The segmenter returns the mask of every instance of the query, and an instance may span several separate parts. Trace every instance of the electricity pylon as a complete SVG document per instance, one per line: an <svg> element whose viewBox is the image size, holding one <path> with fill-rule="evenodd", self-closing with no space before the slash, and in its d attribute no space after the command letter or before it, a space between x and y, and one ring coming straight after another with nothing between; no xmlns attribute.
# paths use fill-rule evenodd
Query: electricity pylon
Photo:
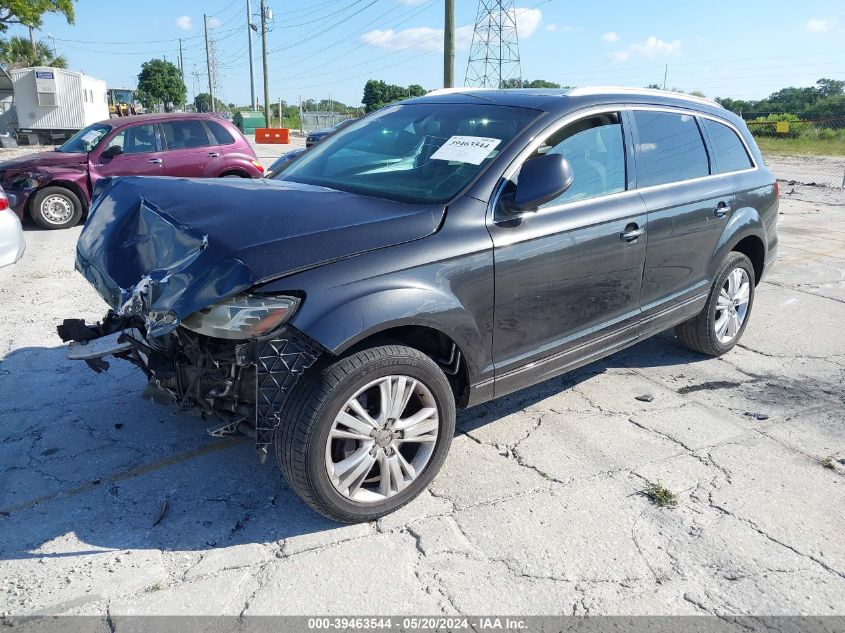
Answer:
<svg viewBox="0 0 845 633"><path fill-rule="evenodd" d="M521 86L521 71L518 38L514 0L479 0L478 9L465 81L465 85L493 88L499 88L510 84L509 80L520 80L517 85Z"/></svg>

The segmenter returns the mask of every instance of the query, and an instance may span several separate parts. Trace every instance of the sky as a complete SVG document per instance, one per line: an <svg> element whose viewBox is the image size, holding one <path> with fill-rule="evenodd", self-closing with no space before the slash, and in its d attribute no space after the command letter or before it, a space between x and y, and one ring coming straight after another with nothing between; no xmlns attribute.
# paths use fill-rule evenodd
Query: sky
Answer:
<svg viewBox="0 0 845 633"><path fill-rule="evenodd" d="M707 2L608 1L604 3L563 0L517 0L515 10L523 77L579 86L662 84L668 64L667 87L701 91L710 97L761 98L786 85L807 86L822 77L845 80L845 3L841 0L810 0L799 3L776 0L711 0ZM273 14L268 35L270 100L333 99L349 104L359 104L366 79L372 78L403 85L419 84L428 89L442 87L443 0L267 0ZM218 68L218 98L240 105L250 103L249 60L247 42L247 0L146 0L142 3L78 0L76 23L69 26L62 16L48 15L38 35L68 58L70 68L106 80L110 87L135 87L141 63L155 57L176 62L182 37L188 93L208 92L202 15L206 12ZM464 84L478 1L456 0L456 85ZM253 38L257 97L262 101L260 40ZM257 0L253 0L254 23L258 23ZM12 27L9 34L25 34L21 27Z"/></svg>

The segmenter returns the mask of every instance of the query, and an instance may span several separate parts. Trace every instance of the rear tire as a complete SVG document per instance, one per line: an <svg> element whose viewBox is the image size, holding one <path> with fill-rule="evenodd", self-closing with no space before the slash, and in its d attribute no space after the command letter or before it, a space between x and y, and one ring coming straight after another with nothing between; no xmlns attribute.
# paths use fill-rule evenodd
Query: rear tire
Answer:
<svg viewBox="0 0 845 633"><path fill-rule="evenodd" d="M289 485L312 508L329 519L345 523L372 521L392 512L409 502L425 489L440 469L450 446L455 426L455 404L451 386L441 369L426 355L415 349L398 345L384 345L363 350L320 368L303 378L287 403L275 436L275 449L278 463Z"/></svg>
<svg viewBox="0 0 845 633"><path fill-rule="evenodd" d="M57 186L49 186L37 191L32 198L30 209L31 217L40 227L48 230L65 229L75 226L81 218L83 209L79 197L69 189Z"/></svg>
<svg viewBox="0 0 845 633"><path fill-rule="evenodd" d="M712 356L721 356L733 348L739 341L749 321L753 305L755 289L755 274L753 265L746 255L733 251L725 259L717 271L707 302L699 314L675 327L676 335L681 344L695 351Z"/></svg>

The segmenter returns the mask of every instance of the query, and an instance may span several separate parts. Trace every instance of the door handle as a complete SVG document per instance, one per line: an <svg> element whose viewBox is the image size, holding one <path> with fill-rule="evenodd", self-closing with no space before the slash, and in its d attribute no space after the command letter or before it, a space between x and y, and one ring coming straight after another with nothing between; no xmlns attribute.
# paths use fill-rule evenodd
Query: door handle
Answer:
<svg viewBox="0 0 845 633"><path fill-rule="evenodd" d="M721 200L716 207L714 211L714 215L719 218L721 218L731 211L731 206L727 203Z"/></svg>
<svg viewBox="0 0 845 633"><path fill-rule="evenodd" d="M151 164L160 164L162 163L162 159L149 159L147 162Z"/></svg>
<svg viewBox="0 0 845 633"><path fill-rule="evenodd" d="M637 224L632 223L626 226L625 231L620 234L620 239L624 240L628 242L633 242L637 241L639 237L645 233L645 228L639 228Z"/></svg>
<svg viewBox="0 0 845 633"><path fill-rule="evenodd" d="M217 152L211 152L207 154L209 155L207 156L214 158L218 157L221 155Z"/></svg>

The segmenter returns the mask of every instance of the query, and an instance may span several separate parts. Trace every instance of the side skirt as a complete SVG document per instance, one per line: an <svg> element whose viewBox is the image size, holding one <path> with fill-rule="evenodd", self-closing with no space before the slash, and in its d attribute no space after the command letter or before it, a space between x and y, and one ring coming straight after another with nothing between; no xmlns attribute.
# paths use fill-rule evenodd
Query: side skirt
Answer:
<svg viewBox="0 0 845 633"><path fill-rule="evenodd" d="M613 354L680 323L700 312L706 300L708 292L703 292L657 312L652 313L622 328L598 335L580 344L497 376L495 380L495 399L552 378ZM485 388L491 380L474 386L473 391L477 393L490 392ZM482 399L473 399L472 405L483 403Z"/></svg>

